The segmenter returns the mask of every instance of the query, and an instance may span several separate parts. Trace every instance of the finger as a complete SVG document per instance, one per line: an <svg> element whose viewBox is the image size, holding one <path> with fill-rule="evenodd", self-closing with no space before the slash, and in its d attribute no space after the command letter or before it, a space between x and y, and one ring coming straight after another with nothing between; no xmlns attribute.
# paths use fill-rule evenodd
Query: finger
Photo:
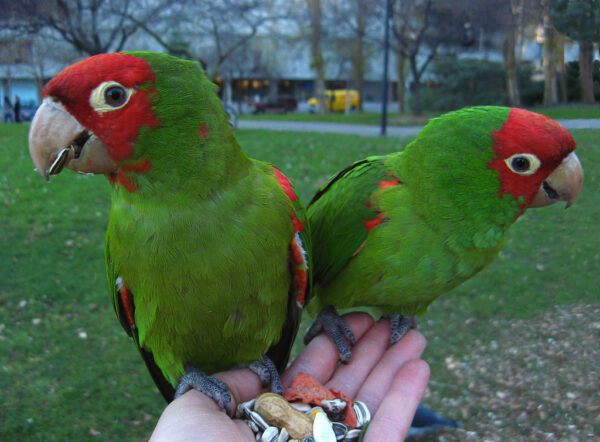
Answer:
<svg viewBox="0 0 600 442"><path fill-rule="evenodd" d="M339 354L332 340L326 334L322 333L311 341L286 371L281 378L285 389L297 375L302 372L310 375L314 377L322 383L327 382L335 371L339 358ZM342 316L351 328L357 340L371 327L374 321L372 317L366 313L358 312Z"/></svg>
<svg viewBox="0 0 600 442"><path fill-rule="evenodd" d="M392 383L397 372L407 361L419 358L425 349L426 341L424 337L417 331L411 330L398 342L386 350L384 355L370 373L365 381L359 384L360 388L356 397L367 405L372 414L376 413L379 406L388 392L389 387Z"/></svg>
<svg viewBox="0 0 600 442"><path fill-rule="evenodd" d="M353 349L351 362L346 365L341 365L337 367L331 379L326 385L329 388L334 388L342 392L351 398L355 397L361 386L373 368L378 362L388 347L391 333L389 321L378 321L362 336Z"/></svg>
<svg viewBox="0 0 600 442"><path fill-rule="evenodd" d="M226 383L229 388L231 395L231 408L235 415L238 404L248 401L256 397L265 391L259 378L256 374L247 368L241 368L223 372L217 373L212 376L219 379ZM213 402L216 408L218 408L217 404Z"/></svg>
<svg viewBox="0 0 600 442"><path fill-rule="evenodd" d="M241 421L235 421L240 425L234 425L228 416L220 410L213 400L196 390L190 390L169 404L161 415L150 440L154 442L165 441L189 440L190 435L201 435L203 441L241 440L255 440L249 426Z"/></svg>
<svg viewBox="0 0 600 442"><path fill-rule="evenodd" d="M386 396L374 416L369 426L364 440L368 442L393 441L403 441L410 430L412 419L423 396L429 377L429 366L423 360L415 359L404 364L396 374Z"/></svg>

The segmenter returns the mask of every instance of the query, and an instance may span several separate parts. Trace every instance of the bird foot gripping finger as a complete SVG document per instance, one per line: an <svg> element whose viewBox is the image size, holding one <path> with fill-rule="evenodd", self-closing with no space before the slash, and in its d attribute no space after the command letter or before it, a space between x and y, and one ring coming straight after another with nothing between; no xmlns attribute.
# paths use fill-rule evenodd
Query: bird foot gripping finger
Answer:
<svg viewBox="0 0 600 442"><path fill-rule="evenodd" d="M391 324L391 331L390 346L394 345L397 342L405 336L408 331L412 328L416 328L416 324L413 316L405 316L401 314L390 314L389 317Z"/></svg>
<svg viewBox="0 0 600 442"><path fill-rule="evenodd" d="M263 355L263 359L254 361L248 365L249 369L259 376L262 383L263 387L271 386L271 392L281 395L283 395L283 386L279 374L275 365L268 357Z"/></svg>
<svg viewBox="0 0 600 442"><path fill-rule="evenodd" d="M175 393L174 398L176 399L183 394L192 389L197 390L214 400L218 405L226 411L229 416L232 416L231 401L231 394L227 385L223 382L213 377L207 375L198 369L191 368L186 370L186 373L181 377Z"/></svg>
<svg viewBox="0 0 600 442"><path fill-rule="evenodd" d="M341 317L333 306L327 306L320 312L304 337L304 343L307 344L324 330L333 341L340 355L340 360L344 363L348 363L351 358L351 351L346 343L346 339L352 347L355 343L355 338L353 333L349 326Z"/></svg>

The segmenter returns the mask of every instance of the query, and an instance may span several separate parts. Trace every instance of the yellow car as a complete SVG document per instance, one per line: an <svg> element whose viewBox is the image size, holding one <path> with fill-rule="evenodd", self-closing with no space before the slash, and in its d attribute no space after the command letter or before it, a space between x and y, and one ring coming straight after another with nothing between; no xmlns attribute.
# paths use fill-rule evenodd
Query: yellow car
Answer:
<svg viewBox="0 0 600 442"><path fill-rule="evenodd" d="M352 112L359 108L359 93L355 90L337 89L335 90L326 90L326 106L329 112L344 112L346 109L346 101L349 100L349 108ZM309 112L315 112L318 108L318 99L314 97L308 100L309 108Z"/></svg>

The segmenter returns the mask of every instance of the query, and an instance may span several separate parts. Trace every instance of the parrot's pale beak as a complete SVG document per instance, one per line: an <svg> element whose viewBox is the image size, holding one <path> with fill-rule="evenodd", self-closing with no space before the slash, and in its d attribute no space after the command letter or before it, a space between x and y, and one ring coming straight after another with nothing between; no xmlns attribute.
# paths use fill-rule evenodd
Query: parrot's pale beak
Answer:
<svg viewBox="0 0 600 442"><path fill-rule="evenodd" d="M61 103L50 98L46 98L36 113L32 122L29 134L29 151L38 172L48 181L50 175L60 173L65 166L75 171L83 173L106 174L116 171L118 166L109 155L105 144L78 122L64 107Z"/></svg>
<svg viewBox="0 0 600 442"><path fill-rule="evenodd" d="M583 171L579 160L576 154L573 152L568 155L554 172L544 181L532 203L528 206L533 208L550 205L558 201L566 201L566 208L570 207L577 199L582 187L583 181Z"/></svg>

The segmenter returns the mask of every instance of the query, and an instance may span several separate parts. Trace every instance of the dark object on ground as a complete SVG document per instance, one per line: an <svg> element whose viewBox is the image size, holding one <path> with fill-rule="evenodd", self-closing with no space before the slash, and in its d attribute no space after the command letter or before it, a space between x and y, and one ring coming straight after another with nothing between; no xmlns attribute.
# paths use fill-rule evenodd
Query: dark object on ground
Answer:
<svg viewBox="0 0 600 442"><path fill-rule="evenodd" d="M291 95L272 95L267 97L263 100L255 102L253 105L253 113L256 114L270 112L279 112L284 113L294 111L297 109L298 105L297 100Z"/></svg>
<svg viewBox="0 0 600 442"><path fill-rule="evenodd" d="M15 96L13 108L14 112L15 123L17 123L21 122L21 105L19 97L16 94Z"/></svg>
<svg viewBox="0 0 600 442"><path fill-rule="evenodd" d="M408 437L414 437L419 436L445 428L462 428L461 424L445 417L422 405L419 405L412 422Z"/></svg>
<svg viewBox="0 0 600 442"><path fill-rule="evenodd" d="M22 108L20 113L21 121L31 121L33 118L38 107L39 106L33 105L29 106L25 106Z"/></svg>

